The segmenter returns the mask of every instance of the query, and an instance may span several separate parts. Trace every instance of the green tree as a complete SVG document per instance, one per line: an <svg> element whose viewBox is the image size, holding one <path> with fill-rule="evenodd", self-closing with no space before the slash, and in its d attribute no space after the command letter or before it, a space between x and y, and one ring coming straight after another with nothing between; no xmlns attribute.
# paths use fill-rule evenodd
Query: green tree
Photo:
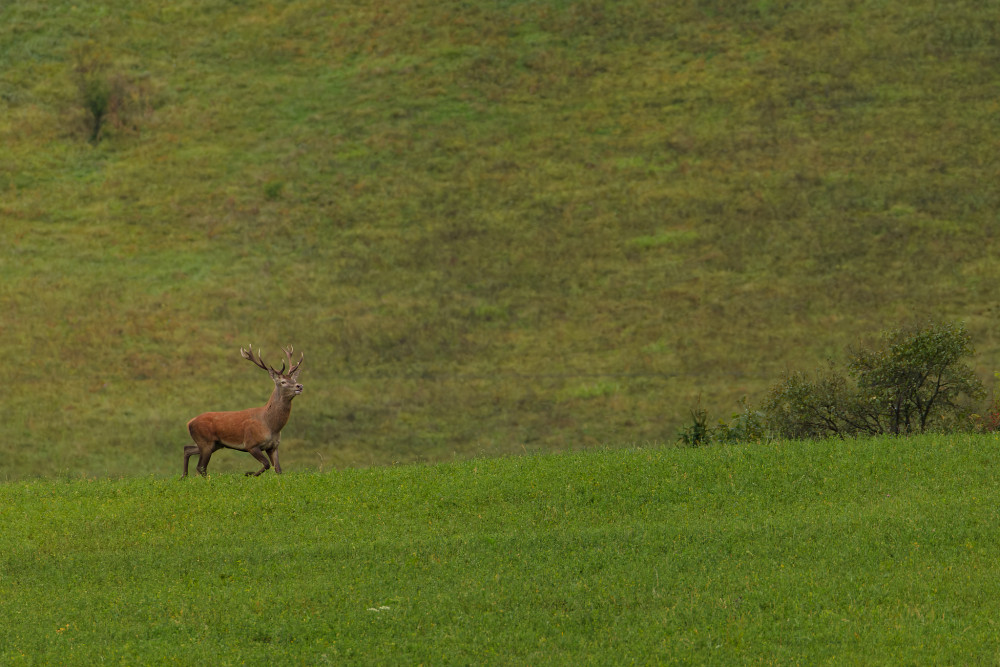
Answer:
<svg viewBox="0 0 1000 667"><path fill-rule="evenodd" d="M790 373L772 388L762 407L768 429L775 436L792 438L921 433L929 430L955 428L967 411L968 400L985 396L984 386L963 359L973 354L971 339L963 324L931 323L925 326L884 332L877 347L852 349L845 376L831 366L812 377L800 372Z"/></svg>
<svg viewBox="0 0 1000 667"><path fill-rule="evenodd" d="M961 396L980 398L985 395L984 387L971 368L961 361L974 353L970 336L962 324L936 323L915 330L896 330L883 334L881 345L875 349L855 351L848 365L848 371L857 384L860 416L881 433L896 434L928 431L934 417L945 420L962 411Z"/></svg>

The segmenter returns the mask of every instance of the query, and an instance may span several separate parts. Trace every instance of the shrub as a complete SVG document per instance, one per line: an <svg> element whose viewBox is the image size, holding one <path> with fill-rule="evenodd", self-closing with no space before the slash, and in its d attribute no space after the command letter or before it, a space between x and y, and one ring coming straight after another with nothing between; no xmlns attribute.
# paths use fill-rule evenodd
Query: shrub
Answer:
<svg viewBox="0 0 1000 667"><path fill-rule="evenodd" d="M721 421L711 434L713 441L724 443L751 442L758 442L769 439L769 435L764 412L751 406L745 397L740 401L741 411L733 415L729 422Z"/></svg>
<svg viewBox="0 0 1000 667"><path fill-rule="evenodd" d="M973 354L972 340L962 324L931 324L915 331L894 331L883 336L883 344L875 350L862 350L855 353L848 366L850 374L856 381L859 393L870 407L869 418L883 433L899 434L928 431L934 421L953 420L967 413L968 406L961 403L960 397L981 398L985 395L984 387L970 367L962 363L962 359Z"/></svg>
<svg viewBox="0 0 1000 667"><path fill-rule="evenodd" d="M677 441L681 445L693 447L716 443L756 442L769 438L766 426L764 413L757 409L753 409L745 398L741 402L741 411L733 416L730 422L720 421L716 427L710 427L707 411L701 407L690 410L691 418L690 424L679 431Z"/></svg>
<svg viewBox="0 0 1000 667"><path fill-rule="evenodd" d="M832 368L816 375L815 380L800 372L790 373L771 389L762 407L766 431L777 437L800 439L823 437L830 435L846 435L852 430L845 416L850 412L851 394L843 377L837 375Z"/></svg>
<svg viewBox="0 0 1000 667"><path fill-rule="evenodd" d="M151 93L147 82L130 76L113 66L109 54L89 41L75 48L73 75L79 94L80 103L86 116L86 131L91 142L96 143L100 141L108 125L120 131L138 131L140 120L151 112Z"/></svg>
<svg viewBox="0 0 1000 667"><path fill-rule="evenodd" d="M994 433L1000 430L1000 372L994 372L994 387L991 391L988 399L981 414L974 414L970 415L970 423L974 431L982 433Z"/></svg>
<svg viewBox="0 0 1000 667"><path fill-rule="evenodd" d="M708 443L712 441L712 430L708 423L708 418L707 411L701 408L697 408L690 411L692 420L690 424L678 432L678 442L686 446L697 447Z"/></svg>
<svg viewBox="0 0 1000 667"><path fill-rule="evenodd" d="M854 349L847 364L846 378L832 366L813 377L793 372L772 388L762 408L768 430L777 436L794 438L921 433L931 430L953 430L962 426L970 412L968 400L986 395L983 386L963 359L973 354L970 336L962 324L932 323L919 328L894 330L883 333L879 344L871 349Z"/></svg>

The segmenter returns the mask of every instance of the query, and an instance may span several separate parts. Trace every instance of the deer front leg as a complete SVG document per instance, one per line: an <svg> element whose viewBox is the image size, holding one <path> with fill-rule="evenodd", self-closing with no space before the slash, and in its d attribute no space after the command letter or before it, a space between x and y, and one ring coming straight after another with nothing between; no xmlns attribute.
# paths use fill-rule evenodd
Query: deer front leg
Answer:
<svg viewBox="0 0 1000 667"><path fill-rule="evenodd" d="M254 446L247 451L262 463L262 468L255 472L250 471L246 473L246 476L258 476L270 468L270 464L267 457L262 452L259 446Z"/></svg>

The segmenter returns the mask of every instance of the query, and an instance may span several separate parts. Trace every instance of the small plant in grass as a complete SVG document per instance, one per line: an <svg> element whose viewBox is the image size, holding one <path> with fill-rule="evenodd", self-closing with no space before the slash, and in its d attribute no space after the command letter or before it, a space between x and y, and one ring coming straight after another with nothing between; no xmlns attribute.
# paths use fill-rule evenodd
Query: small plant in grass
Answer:
<svg viewBox="0 0 1000 667"><path fill-rule="evenodd" d="M691 423L678 432L678 442L689 447L697 447L702 445L709 444L712 440L712 430L708 423L708 418L707 411L702 408L695 408L690 411L691 415Z"/></svg>
<svg viewBox="0 0 1000 667"><path fill-rule="evenodd" d="M111 93L107 75L109 64L105 54L89 44L78 49L75 58L74 70L75 82L79 91L81 104L88 115L88 129L90 141L96 143L99 139L108 111Z"/></svg>
<svg viewBox="0 0 1000 667"><path fill-rule="evenodd" d="M268 201L276 201L282 198L284 187L284 183L280 181L270 181L265 184L263 189L265 198Z"/></svg>
<svg viewBox="0 0 1000 667"><path fill-rule="evenodd" d="M732 444L744 442L759 442L770 438L764 413L759 409L753 408L745 398L740 401L741 409L727 422L721 419L715 427L709 426L709 418L706 410L702 408L691 409L691 423L679 431L677 442L685 446L694 447L710 444Z"/></svg>
<svg viewBox="0 0 1000 667"><path fill-rule="evenodd" d="M750 405L745 396L740 402L740 411L735 414L728 423L720 420L719 425L712 431L712 441L723 443L758 442L769 439L765 415L761 410Z"/></svg>
<svg viewBox="0 0 1000 667"><path fill-rule="evenodd" d="M92 42L87 42L75 48L74 55L73 77L79 92L79 100L85 114L85 126L89 141L96 144L101 140L109 126L119 131L138 132L141 119L145 118L151 112L151 92L147 82L129 75L114 66L110 54Z"/></svg>
<svg viewBox="0 0 1000 667"><path fill-rule="evenodd" d="M994 372L994 377L996 381L995 388L991 391L989 399L982 414L971 414L970 420L975 431L985 433L993 433L1000 430L1000 390L1000 372Z"/></svg>

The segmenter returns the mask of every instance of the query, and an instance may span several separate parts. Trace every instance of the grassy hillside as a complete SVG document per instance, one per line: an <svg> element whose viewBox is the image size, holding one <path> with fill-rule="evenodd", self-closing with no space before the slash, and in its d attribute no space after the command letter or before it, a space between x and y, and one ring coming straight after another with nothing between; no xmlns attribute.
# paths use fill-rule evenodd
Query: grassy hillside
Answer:
<svg viewBox="0 0 1000 667"><path fill-rule="evenodd" d="M438 460L449 457L669 440L697 398L715 413L726 413L745 394L755 399L785 368L809 367L861 336L924 314L966 321L977 343L979 372L987 379L998 366L996 228L1000 203L997 2L781 2L643 1L379 2L73 2L28 0L0 5L0 328L9 360L0 400L5 479L70 471L101 475L164 473L179 468L185 421L203 410L245 408L265 401L270 382L237 355L240 344L259 343L272 358L289 341L305 353L304 384L282 444L287 469ZM83 93L117 95L96 140ZM218 470L242 469L240 457L218 455Z"/></svg>
<svg viewBox="0 0 1000 667"><path fill-rule="evenodd" d="M5 628L0 637L0 662L7 664L339 664L348 659L359 664L586 664L635 663L976 664L997 661L1000 583L996 471L1000 463L995 437L928 437L692 449L609 450L261 477L222 475L183 481L160 478L40 480L0 485L0 606Z"/></svg>

